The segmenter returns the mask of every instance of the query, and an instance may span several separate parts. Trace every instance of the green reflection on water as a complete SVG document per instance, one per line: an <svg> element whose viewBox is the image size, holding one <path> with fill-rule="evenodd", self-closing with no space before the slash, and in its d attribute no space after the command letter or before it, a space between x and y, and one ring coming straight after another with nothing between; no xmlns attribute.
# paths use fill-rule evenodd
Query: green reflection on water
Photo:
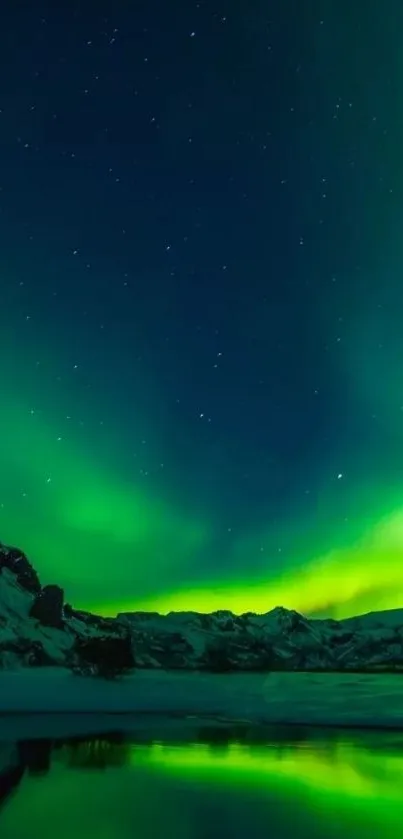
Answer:
<svg viewBox="0 0 403 839"><path fill-rule="evenodd" d="M274 827L276 839L355 836L394 837L403 824L403 737L390 735L350 736L341 738L244 743L239 741L184 744L155 743L148 745L100 739L54 745L46 762L36 748L19 748L26 767L21 781L0 811L0 836L4 839L125 839L165 836L180 839L198 839L222 835L222 830L230 830L233 837L269 837Z"/></svg>

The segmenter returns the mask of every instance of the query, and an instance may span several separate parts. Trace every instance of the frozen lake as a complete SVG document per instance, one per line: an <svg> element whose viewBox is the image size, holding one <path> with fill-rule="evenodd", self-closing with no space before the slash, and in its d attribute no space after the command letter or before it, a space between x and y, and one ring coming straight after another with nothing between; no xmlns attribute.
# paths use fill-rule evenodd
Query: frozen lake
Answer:
<svg viewBox="0 0 403 839"><path fill-rule="evenodd" d="M289 673L215 675L217 674L162 671L140 671L120 681L112 682L75 676L68 671L56 668L44 668L0 672L0 714L56 713L61 714L145 714L185 716L195 715L268 724L274 723L331 726L357 726L403 728L403 675L397 674L382 675Z"/></svg>

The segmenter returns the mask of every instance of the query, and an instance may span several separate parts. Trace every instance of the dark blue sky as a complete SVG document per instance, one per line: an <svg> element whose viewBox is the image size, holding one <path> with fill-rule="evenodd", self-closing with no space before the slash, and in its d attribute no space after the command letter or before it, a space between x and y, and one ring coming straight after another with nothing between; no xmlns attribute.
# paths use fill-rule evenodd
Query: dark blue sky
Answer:
<svg viewBox="0 0 403 839"><path fill-rule="evenodd" d="M391 0L381 7L343 2L161 2L149 0L132 4L31 4L28 9L9 10L2 45L0 99L0 206L1 332L3 344L3 391L8 407L3 422L3 477L0 481L6 535L33 552L45 575L58 575L59 547L53 549L55 571L34 521L53 515L54 539L85 541L90 570L100 544L91 542L92 522L64 519L65 501L41 494L50 463L33 471L30 453L55 438L72 449L55 462L55 480L64 499L71 461L112 476L101 483L104 500L110 483L164 506L164 515L201 523L204 536L186 548L178 565L172 533L157 593L221 578L229 581L289 571L336 547L351 552L352 534L368 533L368 496L372 520L395 506L401 478L400 367L403 345L400 315L402 83L400 39L403 9ZM151 580L138 569L144 558L158 566L161 547L131 535L125 543L125 597L152 596ZM81 581L79 572L66 580L72 596L90 599L92 569ZM116 548L111 530L119 530L119 519L104 528L110 556ZM111 582L114 603L123 597L118 577ZM32 432L32 411L40 417L41 427ZM153 510L153 528L164 528Z"/></svg>

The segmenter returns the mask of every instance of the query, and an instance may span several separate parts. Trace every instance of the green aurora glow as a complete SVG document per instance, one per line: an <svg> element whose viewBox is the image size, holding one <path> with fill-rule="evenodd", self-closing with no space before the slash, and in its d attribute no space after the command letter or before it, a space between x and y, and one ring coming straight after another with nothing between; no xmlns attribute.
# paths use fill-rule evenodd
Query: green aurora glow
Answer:
<svg viewBox="0 0 403 839"><path fill-rule="evenodd" d="M400 607L403 602L403 508L391 494L374 516L366 516L360 528L357 514L342 535L325 527L327 505L325 498L321 515L306 528L302 557L296 553L284 558L281 570L269 555L266 566L258 546L268 542L267 527L240 534L232 547L234 572L207 575L203 567L195 575L194 554L209 553L215 521L207 516L193 516L165 494L152 495L140 481L130 485L109 462L110 454L98 451L91 458L84 444L80 445L77 430L60 440L58 420L64 405L47 402L49 422L43 420L44 411L31 413L31 401L13 400L11 392L2 413L3 432L0 443L0 457L3 464L1 522L2 541L21 546L33 561L44 582L55 581L64 586L67 600L82 608L90 608L109 615L125 609L157 609L163 613L172 609L197 609L205 612L224 607L238 613L251 610L261 612L280 605L309 614L324 614L342 617L374 609ZM294 521L295 547L302 532L302 522ZM18 391L29 393L28 382L18 382ZM363 507L370 502L368 496L360 501Z"/></svg>
<svg viewBox="0 0 403 839"><path fill-rule="evenodd" d="M267 4L249 15L245 4L234 4L226 25L212 26L208 3L196 11L205 33L184 44L183 13L150 15L149 4L122 6L118 37L97 47L104 12L83 4L78 18L68 4L52 4L52 25L41 20L31 3L9 24L10 37L4 47L0 253L0 540L25 550L44 582L63 586L67 603L109 614L135 608L261 611L280 605L311 615L347 616L375 609L403 607L403 334L401 309L402 103L401 2L387 16L381 4L325 4L326 14L302 4L280 3L273 11L273 50L267 51ZM148 55L151 35L154 59L138 64L138 54ZM136 78L136 100L127 89L127 77ZM61 49L55 31L66 37Z"/></svg>

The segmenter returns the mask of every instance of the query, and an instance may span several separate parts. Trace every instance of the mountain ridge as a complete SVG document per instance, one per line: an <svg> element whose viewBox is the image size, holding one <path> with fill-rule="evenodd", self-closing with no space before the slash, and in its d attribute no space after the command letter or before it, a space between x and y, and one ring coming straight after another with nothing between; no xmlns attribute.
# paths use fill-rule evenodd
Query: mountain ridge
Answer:
<svg viewBox="0 0 403 839"><path fill-rule="evenodd" d="M58 665L73 668L82 664L81 657L86 645L95 639L99 646L114 644L115 652L130 641L136 668L207 670L217 672L287 670L293 671L366 672L403 671L403 609L367 613L337 621L331 618L307 618L297 612L280 606L261 614L247 612L238 616L227 610L219 610L211 613L173 612L163 616L156 612L121 612L114 618L106 618L74 608L64 602L64 591L57 585L42 586L35 570L24 553L15 547L8 547L0 543L0 668Z"/></svg>

